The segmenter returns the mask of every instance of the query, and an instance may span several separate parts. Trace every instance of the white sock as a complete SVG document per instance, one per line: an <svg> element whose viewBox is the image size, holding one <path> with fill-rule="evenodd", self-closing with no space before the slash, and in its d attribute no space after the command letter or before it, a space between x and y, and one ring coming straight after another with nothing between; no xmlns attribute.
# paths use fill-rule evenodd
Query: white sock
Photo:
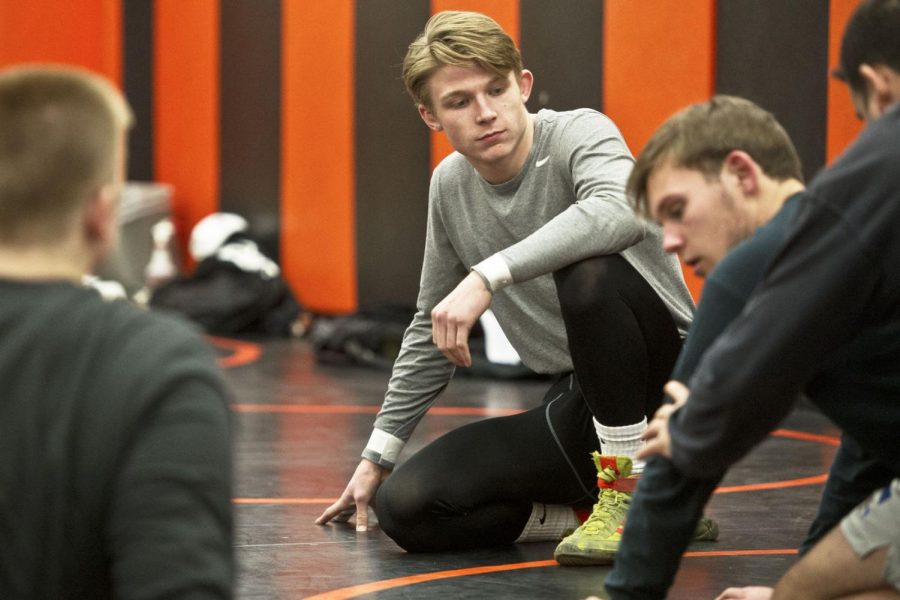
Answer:
<svg viewBox="0 0 900 600"><path fill-rule="evenodd" d="M644 444L641 436L648 426L646 416L642 421L630 425L614 427L603 425L594 419L595 426L601 447L601 454L615 456L629 456L632 460L632 475L637 475L643 472L644 461L635 460L635 454Z"/></svg>
<svg viewBox="0 0 900 600"><path fill-rule="evenodd" d="M564 534L569 533L581 524L573 508L569 506L537 503L533 503L533 509L528 521L520 535L514 543L528 542L557 541L562 538Z"/></svg>

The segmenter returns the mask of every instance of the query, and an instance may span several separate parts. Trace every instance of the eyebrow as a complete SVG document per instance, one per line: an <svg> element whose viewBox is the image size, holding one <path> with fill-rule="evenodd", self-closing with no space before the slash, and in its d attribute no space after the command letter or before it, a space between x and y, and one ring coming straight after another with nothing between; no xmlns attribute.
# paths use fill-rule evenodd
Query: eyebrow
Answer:
<svg viewBox="0 0 900 600"><path fill-rule="evenodd" d="M656 207L656 210L651 210L651 215L655 221L659 222L659 215L669 208L672 203L683 200L684 196L676 192L665 195Z"/></svg>
<svg viewBox="0 0 900 600"><path fill-rule="evenodd" d="M472 93L467 90L452 90L439 98L437 102L441 103L461 97L469 96ZM489 87L498 83L508 83L508 81L505 77L495 76L487 82L485 87Z"/></svg>
<svg viewBox="0 0 900 600"><path fill-rule="evenodd" d="M453 90L440 97L438 100L441 103L445 103L454 100L458 98L463 97L470 95L468 92L461 90Z"/></svg>

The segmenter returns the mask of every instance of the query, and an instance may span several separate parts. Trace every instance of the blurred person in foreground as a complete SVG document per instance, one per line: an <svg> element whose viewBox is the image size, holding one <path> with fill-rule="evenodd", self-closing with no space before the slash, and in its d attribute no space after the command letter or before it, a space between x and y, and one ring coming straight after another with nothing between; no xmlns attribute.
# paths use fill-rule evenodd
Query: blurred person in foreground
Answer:
<svg viewBox="0 0 900 600"><path fill-rule="evenodd" d="M231 598L233 577L230 426L226 390L206 343L185 323L136 309L125 301L107 302L81 282L117 243L119 193L123 183L126 139L133 116L124 98L105 78L72 67L37 65L0 70L0 330L4 336L0 362L0 571L0 597L13 599L192 598Z"/></svg>

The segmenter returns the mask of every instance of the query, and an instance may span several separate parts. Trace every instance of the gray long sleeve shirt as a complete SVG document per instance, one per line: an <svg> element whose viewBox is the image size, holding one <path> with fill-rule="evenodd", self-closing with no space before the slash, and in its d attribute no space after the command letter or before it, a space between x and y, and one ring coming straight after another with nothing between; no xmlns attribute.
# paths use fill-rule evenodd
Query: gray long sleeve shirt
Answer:
<svg viewBox="0 0 900 600"><path fill-rule="evenodd" d="M483 179L460 153L453 153L436 168L431 181L425 253L416 313L404 339L372 437L362 456L391 468L414 427L452 378L454 367L432 343L430 311L459 284L473 266L491 256L499 256L508 267L514 284L494 293L492 309L508 338L526 365L539 373L560 373L573 369L552 272L590 256L621 253L653 287L669 309L682 335L686 334L693 312L693 303L676 258L662 252L660 229L635 215L625 198L624 187L634 161L616 126L605 115L589 109L562 112L542 110L535 116L533 145L522 169L512 180L494 186Z"/></svg>

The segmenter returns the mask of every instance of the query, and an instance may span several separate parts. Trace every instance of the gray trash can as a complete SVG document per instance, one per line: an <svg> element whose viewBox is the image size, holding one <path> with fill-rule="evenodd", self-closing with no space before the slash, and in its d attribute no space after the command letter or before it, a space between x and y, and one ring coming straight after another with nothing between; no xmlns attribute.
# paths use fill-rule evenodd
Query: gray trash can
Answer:
<svg viewBox="0 0 900 600"><path fill-rule="evenodd" d="M162 219L171 218L171 203L172 187L166 184L147 182L127 182L123 189L119 216L120 236L119 244L104 263L98 267L96 275L102 279L114 280L122 284L130 297L144 285L144 269L149 261L153 248L151 228ZM181 265L180 254L174 239L169 250L176 265Z"/></svg>

